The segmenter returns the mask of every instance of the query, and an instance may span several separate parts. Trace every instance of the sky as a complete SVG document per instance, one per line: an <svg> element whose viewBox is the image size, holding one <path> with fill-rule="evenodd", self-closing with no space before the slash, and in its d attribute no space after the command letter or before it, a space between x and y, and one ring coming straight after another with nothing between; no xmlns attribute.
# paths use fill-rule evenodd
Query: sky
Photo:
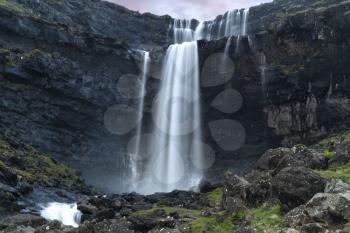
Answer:
<svg viewBox="0 0 350 233"><path fill-rule="evenodd" d="M264 2L269 2L272 0L108 0L110 1L126 7L130 9L142 12L149 12L153 13L157 15L163 15L168 14L175 18L184 18L188 19L195 18L199 20L209 20L213 19L218 15L222 14L228 10L232 9L236 9L245 8L251 6L258 5Z"/></svg>

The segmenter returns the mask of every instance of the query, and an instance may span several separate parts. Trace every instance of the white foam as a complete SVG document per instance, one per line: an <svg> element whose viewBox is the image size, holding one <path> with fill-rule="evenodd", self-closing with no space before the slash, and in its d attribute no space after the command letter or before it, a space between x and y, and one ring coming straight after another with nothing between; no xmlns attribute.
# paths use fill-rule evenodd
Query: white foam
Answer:
<svg viewBox="0 0 350 233"><path fill-rule="evenodd" d="M71 204L52 202L45 206L43 206L43 208L40 213L42 217L48 220L56 220L67 226L78 227L80 223L82 213L78 210L76 203Z"/></svg>

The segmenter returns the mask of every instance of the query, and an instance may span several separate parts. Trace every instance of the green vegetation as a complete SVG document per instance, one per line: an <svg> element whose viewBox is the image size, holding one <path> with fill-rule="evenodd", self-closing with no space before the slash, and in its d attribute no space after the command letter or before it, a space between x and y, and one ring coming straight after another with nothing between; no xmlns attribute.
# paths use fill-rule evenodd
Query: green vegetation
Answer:
<svg viewBox="0 0 350 233"><path fill-rule="evenodd" d="M151 216L155 211L164 210L168 214L175 212L177 212L181 217L190 219L188 221L184 221L181 225L181 229L185 232L194 233L233 233L238 223L246 220L251 223L252 228L256 229L257 233L278 233L282 228L282 214L280 206L275 206L270 208L263 207L255 209L251 209L246 211L237 212L232 215L227 216L224 212L218 212L214 213L210 216L202 216L201 211L199 210L193 210L177 207L155 207L149 210L139 211L132 214L136 216Z"/></svg>
<svg viewBox="0 0 350 233"><path fill-rule="evenodd" d="M327 179L340 179L345 182L349 182L350 180L350 164L345 165L335 166L334 166L330 168L327 170L320 170L314 171L323 177Z"/></svg>
<svg viewBox="0 0 350 233"><path fill-rule="evenodd" d="M216 215L217 216L203 217L199 218L189 224L189 228L191 229L191 233L214 232L212 233L229 233L233 232L235 228L232 218L223 218L222 216Z"/></svg>
<svg viewBox="0 0 350 233"><path fill-rule="evenodd" d="M330 150L331 149L325 149L324 152L324 157L328 159L331 159L335 157L335 152Z"/></svg>
<svg viewBox="0 0 350 233"><path fill-rule="evenodd" d="M4 8L10 11L17 13L21 15L26 15L30 14L30 12L29 10L25 8L21 5L13 1L9 0L0 0L0 7Z"/></svg>
<svg viewBox="0 0 350 233"><path fill-rule="evenodd" d="M41 154L31 146L17 147L13 146L4 139L0 137L0 168L7 169L12 171L16 174L18 179L25 181L33 185L49 185L47 186L58 184L64 186L68 188L76 188L81 186L81 183L79 177L75 175L74 171L66 166L55 161L50 158L46 155Z"/></svg>
<svg viewBox="0 0 350 233"><path fill-rule="evenodd" d="M207 197L211 205L215 206L216 204L221 202L223 197L223 188L218 188L212 191L207 194Z"/></svg>
<svg viewBox="0 0 350 233"><path fill-rule="evenodd" d="M281 208L280 206L276 206L268 209L264 208L261 208L249 210L248 209L246 216L247 218L252 219L251 225L255 230L256 228L257 233L277 233L281 231L283 221Z"/></svg>
<svg viewBox="0 0 350 233"><path fill-rule="evenodd" d="M346 140L350 140L350 132L346 131L348 132L337 133L339 134L333 134L330 136L326 138L319 142L319 145L322 146L327 147L331 146L334 142L334 141L339 140L341 141Z"/></svg>

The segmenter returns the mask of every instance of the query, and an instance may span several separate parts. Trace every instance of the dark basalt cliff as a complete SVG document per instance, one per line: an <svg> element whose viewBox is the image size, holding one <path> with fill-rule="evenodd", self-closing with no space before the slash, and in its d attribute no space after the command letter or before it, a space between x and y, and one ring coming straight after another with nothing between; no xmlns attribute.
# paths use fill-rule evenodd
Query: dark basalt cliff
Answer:
<svg viewBox="0 0 350 233"><path fill-rule="evenodd" d="M116 190L123 190L121 186L115 187L121 180L120 167L125 166L127 155L126 147L134 132L122 136L114 135L106 129L104 122L106 110L118 104L132 108L137 106L137 101L128 99L118 89L118 82L123 75L139 75L141 59L133 49L151 49L152 65L146 105L146 122L151 122L150 109L152 97L158 88L160 63L166 47L170 42L168 32L172 19L168 16L159 17L149 14L140 14L106 2L87 0L36 1L26 0L0 1L0 131L13 140L29 144L82 171L89 183L98 184L104 188L110 186ZM350 123L350 79L350 5L348 1L297 1L279 0L252 8L248 19L250 39L242 37L238 53L233 42L229 54L236 69L229 82L213 86L203 85L203 103L205 138L217 153L216 164L207 178L217 177L225 168L248 168L268 147L282 145L289 145L300 142L311 143L331 132L348 127ZM222 119L235 120L243 125L247 135L244 146L236 152L226 152L213 137L213 130L222 136L227 132L219 127L209 128L210 123ZM243 96L243 106L233 114L221 112L212 107L212 101L227 88L233 88ZM225 49L226 39L218 41L199 41L199 51L202 69L208 57ZM133 125L134 119L126 118L124 126ZM124 114L117 108L116 113ZM125 107L124 111L133 111ZM101 176L105 182L101 185Z"/></svg>

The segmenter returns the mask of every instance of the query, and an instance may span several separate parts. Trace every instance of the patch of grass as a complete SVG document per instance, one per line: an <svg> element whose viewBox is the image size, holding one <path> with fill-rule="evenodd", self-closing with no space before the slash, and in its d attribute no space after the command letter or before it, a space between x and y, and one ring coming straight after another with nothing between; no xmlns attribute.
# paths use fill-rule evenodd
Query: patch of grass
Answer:
<svg viewBox="0 0 350 233"><path fill-rule="evenodd" d="M349 182L350 180L350 164L346 164L348 165L344 165L336 166L332 167L327 170L316 170L315 172L319 174L321 176L327 179L339 179L345 182Z"/></svg>
<svg viewBox="0 0 350 233"><path fill-rule="evenodd" d="M216 204L221 202L223 197L223 188L218 188L212 191L207 194L207 197L209 201L212 205L216 205Z"/></svg>
<svg viewBox="0 0 350 233"><path fill-rule="evenodd" d="M246 218L251 219L251 227L255 229L257 233L278 233L280 232L282 228L283 220L281 208L280 206L274 206L276 207L268 208L269 209L262 207L263 208L252 209L247 211L246 214Z"/></svg>
<svg viewBox="0 0 350 233"><path fill-rule="evenodd" d="M232 217L226 218L221 217L223 216L217 215L212 215L214 216L206 217L201 217L190 223L189 224L188 226L191 231L191 233L201 233L205 232L222 233L230 233L234 232L235 226Z"/></svg>
<svg viewBox="0 0 350 233"><path fill-rule="evenodd" d="M329 149L325 149L323 155L324 153L324 157L328 159L331 159L335 157L335 152Z"/></svg>

